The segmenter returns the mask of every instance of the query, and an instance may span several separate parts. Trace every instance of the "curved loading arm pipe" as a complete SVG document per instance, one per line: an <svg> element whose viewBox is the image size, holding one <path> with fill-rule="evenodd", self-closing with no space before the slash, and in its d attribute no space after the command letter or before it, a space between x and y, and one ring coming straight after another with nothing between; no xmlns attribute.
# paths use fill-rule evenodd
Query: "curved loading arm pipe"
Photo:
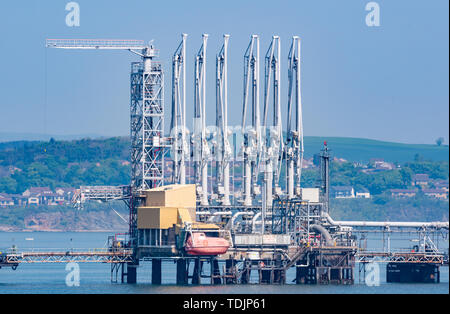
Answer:
<svg viewBox="0 0 450 314"><path fill-rule="evenodd" d="M310 225L310 229L311 229L318 232L325 238L326 244L328 246L333 246L334 244L334 242L330 234L323 226L315 224L311 224L313 225Z"/></svg>
<svg viewBox="0 0 450 314"><path fill-rule="evenodd" d="M261 212L258 212L252 219L252 231L255 232L257 223L258 224L260 224L263 222L261 221L258 222L257 220L260 218L262 219L262 217ZM270 217L273 215L270 213L266 213L266 218ZM265 223L271 223L270 219L268 222L266 219Z"/></svg>
<svg viewBox="0 0 450 314"><path fill-rule="evenodd" d="M259 212L255 215L254 216L252 220L252 232L255 233L256 231L256 220L261 216L261 212Z"/></svg>
<svg viewBox="0 0 450 314"><path fill-rule="evenodd" d="M230 229L233 229L234 227L235 220L240 216L245 214L250 215L254 215L254 213L252 212L238 212L234 214L231 219L229 223ZM228 223L227 226L228 228Z"/></svg>
<svg viewBox="0 0 450 314"><path fill-rule="evenodd" d="M449 222L385 222L363 221L334 221L327 213L323 213L323 215L331 225L338 226L352 226L357 227L361 226L370 227L405 227L416 228L427 227L442 228L449 229Z"/></svg>

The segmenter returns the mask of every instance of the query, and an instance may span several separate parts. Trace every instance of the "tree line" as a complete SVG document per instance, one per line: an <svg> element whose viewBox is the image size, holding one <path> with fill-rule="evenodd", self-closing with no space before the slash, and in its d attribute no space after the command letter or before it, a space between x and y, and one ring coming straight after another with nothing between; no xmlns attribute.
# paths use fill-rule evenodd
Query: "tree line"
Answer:
<svg viewBox="0 0 450 314"><path fill-rule="evenodd" d="M12 174L0 176L0 193L21 193L30 187L37 186L48 186L53 189L57 187L77 187L81 185L124 185L130 183L130 166L127 162L130 158L129 138L125 137L115 137L106 139L86 139L70 141L56 141L52 139L47 142L28 142L0 143L0 167L7 169L12 168ZM357 189L363 187L367 188L374 196L390 189L409 187L414 175L418 173L426 173L433 179L441 179L448 180L449 172L449 161L428 161L416 156L413 161L407 162L395 169L371 173L365 173L363 168L355 165L351 162L331 162L330 177L332 185L340 186L349 185ZM319 178L319 172L317 168L302 170L302 185L306 187L316 186Z"/></svg>

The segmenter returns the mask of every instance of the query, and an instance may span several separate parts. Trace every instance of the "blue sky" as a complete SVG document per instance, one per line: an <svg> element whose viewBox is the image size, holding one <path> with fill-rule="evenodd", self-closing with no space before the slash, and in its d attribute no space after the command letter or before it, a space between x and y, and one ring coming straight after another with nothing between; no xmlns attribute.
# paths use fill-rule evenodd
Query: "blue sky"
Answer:
<svg viewBox="0 0 450 314"><path fill-rule="evenodd" d="M193 57L201 46L201 33L209 33L207 61L207 121L213 125L215 118L215 54L219 51L224 33L231 34L229 49L229 124L239 124L242 104L243 55L252 33L260 35L261 56L265 54L273 34L281 36L282 50L282 101L285 109L287 90L287 55L292 35L302 37L302 93L305 135L359 137L409 143L432 143L442 135L448 144L449 122L449 33L448 0L420 1L379 1L381 27L369 27L365 24L367 0L280 1L169 1L146 1L140 0L120 1L80 0L80 27L67 27L65 6L68 1L26 1L3 1L0 7L1 56L0 61L0 132L75 134L124 135L129 134L129 66L137 58L127 51L68 51L44 48L45 38L106 38L155 40L166 73L165 80L166 126L169 122L171 78L171 57L180 40L182 31L189 34L187 45L188 108L193 108ZM193 116L190 109L187 121Z"/></svg>

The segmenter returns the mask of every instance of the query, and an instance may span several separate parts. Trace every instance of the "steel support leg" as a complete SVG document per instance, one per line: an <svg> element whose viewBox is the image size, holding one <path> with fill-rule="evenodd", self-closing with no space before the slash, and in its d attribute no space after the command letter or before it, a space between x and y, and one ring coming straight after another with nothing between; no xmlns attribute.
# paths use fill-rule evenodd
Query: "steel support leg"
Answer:
<svg viewBox="0 0 450 314"><path fill-rule="evenodd" d="M160 259L152 259L152 284L155 285L160 285L162 282L162 260Z"/></svg>
<svg viewBox="0 0 450 314"><path fill-rule="evenodd" d="M176 261L177 266L177 279L176 281L177 285L186 285L188 284L187 267L186 269L187 264L186 263L186 259L182 258L181 258Z"/></svg>
<svg viewBox="0 0 450 314"><path fill-rule="evenodd" d="M201 284L201 263L200 258L196 258L194 261L194 267L192 279L192 284L197 285Z"/></svg>
<svg viewBox="0 0 450 314"><path fill-rule="evenodd" d="M212 275L211 282L213 284L221 284L222 282L220 275L219 263L217 259L213 258L211 260L211 277Z"/></svg>
<svg viewBox="0 0 450 314"><path fill-rule="evenodd" d="M127 284L135 284L137 281L137 265L133 263L127 263L126 265L127 271L126 269Z"/></svg>
<svg viewBox="0 0 450 314"><path fill-rule="evenodd" d="M226 268L225 275L226 275L225 279L225 283L228 284L235 284L236 282L235 274L236 274L235 264L235 260L231 259L227 259L229 260L226 260ZM234 277L231 277L232 276Z"/></svg>

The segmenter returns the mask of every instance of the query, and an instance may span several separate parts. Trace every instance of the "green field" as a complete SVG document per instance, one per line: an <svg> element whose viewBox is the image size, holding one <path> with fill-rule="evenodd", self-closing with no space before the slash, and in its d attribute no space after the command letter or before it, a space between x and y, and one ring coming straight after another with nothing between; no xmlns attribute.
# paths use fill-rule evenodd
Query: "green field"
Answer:
<svg viewBox="0 0 450 314"><path fill-rule="evenodd" d="M449 145L444 145L440 146L428 144L406 144L358 138L330 137L321 137L309 136L304 138L305 146L305 156L308 158L312 157L315 153L319 152L323 145L323 141L327 141L329 147L332 151L333 156L346 159L350 161L367 162L372 158L382 158L386 161L404 163L402 162L413 161L417 154L425 160L438 161L449 161Z"/></svg>

